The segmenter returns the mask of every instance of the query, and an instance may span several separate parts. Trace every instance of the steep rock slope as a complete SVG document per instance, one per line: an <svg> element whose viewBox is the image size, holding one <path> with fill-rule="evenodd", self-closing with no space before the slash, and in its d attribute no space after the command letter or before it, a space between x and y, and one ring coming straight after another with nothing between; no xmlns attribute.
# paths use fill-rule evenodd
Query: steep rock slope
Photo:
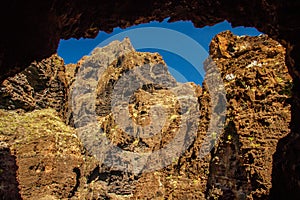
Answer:
<svg viewBox="0 0 300 200"><path fill-rule="evenodd" d="M80 66L72 89L75 94L81 93L75 99L73 110L75 127L80 130L79 134L86 148L100 160L99 166L94 170L92 180L105 181L109 192L119 195L128 195L135 199L136 185L140 186L145 181L150 182L147 178L143 181L144 176L140 173L144 171L160 169L164 162L169 163L176 163L181 155L176 155L176 150L169 151L170 155L158 154L158 156L154 153L170 144L174 139L177 146L172 146L178 149L182 146L183 152L190 147L180 142L188 140L192 136L186 133L180 135L179 130L184 128L185 124L180 122L186 120L186 115L191 111L183 111L177 99L188 97L195 100L194 105L198 109L198 99L201 94L201 88L192 83L182 84L177 84L173 77L168 73L164 62L159 54L140 53L134 51L129 42L126 38L122 43L118 44L123 52L119 53L112 44L102 49L96 49L90 57L86 57ZM151 124L155 127L162 123L162 127L147 137L137 136L143 132L133 130L139 128L133 125L131 131L121 126L128 117L136 124L142 127ZM153 154L146 158L155 162L140 160L134 166L132 157L117 157L123 151L133 152L140 155L145 153ZM205 182L193 185L194 189L198 187L196 196L204 196ZM150 108L160 104L162 110L165 109L165 116L161 116L157 113L152 113ZM160 197L170 195L170 191L165 193L155 189L148 191L143 190L141 195L147 195L147 192L157 192ZM111 63L105 63L113 56L120 55ZM105 141L114 145L119 149L107 147ZM193 181L184 176L183 180L187 181L186 186ZM192 119L198 122L199 111ZM128 107L128 114L120 112ZM136 85L136 79L144 83ZM156 181L151 187L159 186ZM93 92L95 100L90 100ZM98 148L106 148L99 153ZM118 106L112 103L117 100ZM94 132L101 129L102 133ZM203 134L205 134L205 128L202 128ZM202 161L197 166L203 166ZM115 91L118 96L113 97ZM115 155L113 151L120 151ZM197 135L197 126L194 134ZM199 137L200 142L204 137ZM186 104L185 99L181 103ZM181 136L174 138L176 134ZM120 113L119 122L117 117ZM135 72L131 76L130 72ZM130 97L126 101L126 96ZM182 136L187 136L184 140ZM127 162L127 166L122 165Z"/></svg>
<svg viewBox="0 0 300 200"><path fill-rule="evenodd" d="M9 76L13 76L23 70L34 60L40 61L56 52L60 38L64 39L85 37L94 38L100 30L109 32L116 27L124 28L137 24L145 23L154 20L160 21L170 16L170 21L191 20L197 28L207 25L212 25L225 20L229 21L234 26L248 26L255 27L260 31L279 41L286 49L286 61L290 74L294 81L292 96L292 102L291 132L281 141L276 154L278 165L274 166L274 180L285 181L273 190L275 199L281 195L288 195L292 198L300 195L298 164L300 160L300 155L292 152L298 152L300 142L299 137L300 123L298 123L300 118L300 71L299 67L300 59L299 55L300 49L299 30L299 14L300 2L291 0L281 1L268 1L264 0L244 1L214 0L193 0L189 1L183 0L159 0L141 1L131 0L127 1L93 0L84 1L80 0L65 0L61 1L51 0L47 1L34 0L30 1L2 1L0 9L0 22L2 29L0 47L0 78L1 82Z"/></svg>
<svg viewBox="0 0 300 200"><path fill-rule="evenodd" d="M50 57L40 62L34 62L27 68L23 71L17 74L13 77L6 79L0 86L0 108L10 110L21 109L27 111L32 111L36 109L53 108L57 111L63 116L65 112L65 107L67 96L67 83L65 75L65 68L63 59L55 54Z"/></svg>
<svg viewBox="0 0 300 200"><path fill-rule="evenodd" d="M278 142L290 132L289 125L291 118L291 101L292 80L288 73L285 64L285 49L277 42L264 35L253 37L246 36L238 37L229 32L224 32L217 35L211 43L210 50L211 57L205 64L207 73L199 100L204 113L201 114L198 136L193 145L176 162L162 170L152 173L143 174L134 193L140 198L153 199L158 198L193 199L268 199L272 185L272 168L278 160L273 159ZM210 155L200 159L198 151L202 144L201 136L203 137L208 127L205 119L213 119L209 105L211 101L206 94L210 92L205 83L209 82L209 77L217 76L220 72L226 91L227 111L224 129ZM154 188L150 191L144 191L147 187ZM218 71L214 68L216 64Z"/></svg>
<svg viewBox="0 0 300 200"><path fill-rule="evenodd" d="M215 24L225 20L229 21L234 26L246 26L255 27L260 31L279 41L286 49L286 63L293 80L292 113L291 124L291 132L281 143L276 157L286 157L279 168L275 167L274 176L284 180L284 187L279 184L274 191L278 197L279 190L282 195L300 196L300 187L298 183L300 176L295 167L299 164L300 154L293 154L289 152L297 152L300 145L299 136L300 122L300 58L299 21L298 23L300 2L291 0L283 1L268 1L264 0L244 1L214 0L168 0L164 1L160 0L140 1L132 0L122 1L98 0L73 0L59 1L53 0L47 1L33 0L29 1L3 1L0 8L0 22L2 29L0 40L0 78L1 82L9 76L12 76L26 68L32 61L36 60L40 61L55 53L60 39L78 38L83 37L94 38L100 30L110 32L116 27L123 28L155 20L161 21L166 18L170 17L170 22L181 20L191 20L197 28Z"/></svg>
<svg viewBox="0 0 300 200"><path fill-rule="evenodd" d="M292 80L288 73L285 63L285 49L277 42L264 35L253 37L246 36L238 37L229 32L224 32L217 35L212 41L210 47L210 55L220 70L224 81L227 94L228 107L224 133L212 154L208 187L208 197L218 197L222 199L243 199L245 196L248 199L267 199L272 185L271 179L272 173L272 168L278 161L273 159L279 139L283 138L290 132L289 123L291 119L291 100Z"/></svg>
<svg viewBox="0 0 300 200"><path fill-rule="evenodd" d="M78 64L65 66L59 77L64 77L62 88L55 90L46 98L35 99L35 93L40 97L36 90L24 90L29 87L26 81L29 76L22 76L18 78L6 80L4 90L9 103L0 114L0 137L1 143L0 156L7 160L7 165L1 164L0 179L2 185L6 185L11 192L11 197L27 199L137 199L215 199L266 199L270 195L272 168L276 164L272 158L279 140L289 133L291 88L292 82L285 64L285 49L277 42L264 35L257 37L238 37L229 32L224 32L216 36L211 43L210 52L212 58L205 63L206 77L202 88L192 83L178 84L170 75L160 55L136 52L127 38L121 42L116 41L105 47L96 49L91 56L84 57ZM130 164L130 156L128 165L124 165L126 157L114 157L114 151L109 148L102 148L99 155L99 147L107 147L105 142L125 151L137 153L151 153L168 146L178 139L175 134L184 127L185 112L190 113L189 109L183 109L184 101L177 100L187 96L197 100L191 105L198 105L195 113L189 119L198 123L196 131L186 137L187 144L181 142L168 152L171 156L161 154L157 157L151 157L155 162L145 162L141 165ZM117 115L124 107L129 109L126 116L121 116L121 120L127 117L136 124L145 127L150 124L156 113L151 112L151 107L159 103L166 111L159 119L165 122L156 135L138 136L143 132L135 131L127 131L122 126L122 121L117 121ZM57 110L41 108L34 103L27 109L19 91L34 102L40 101ZM61 90L65 91L66 97L58 110L55 104L47 103L49 99L56 99ZM165 81L156 83L147 82L137 86L131 78ZM215 127L220 125L226 113L225 129L218 138ZM44 69L52 69L54 58L42 62L50 65L34 64ZM53 87L48 80L56 80L56 73L50 73L50 77L42 88L46 90ZM66 111L63 120L69 122L74 128L66 126L59 117L60 110ZM224 114L218 106L226 103L227 110ZM217 95L222 88L221 81L227 96ZM15 105L22 109L8 111L10 105ZM13 80L24 80L18 84L12 84ZM135 70L141 75L129 76ZM179 149L184 150L179 154L171 154ZM4 176L12 177L16 175L16 179L8 179ZM175 93L182 90L192 93ZM127 91L130 95L128 99L124 98ZM210 149L215 145L211 152L202 153ZM45 73L40 73L41 78L46 77ZM6 193L0 189L0 196Z"/></svg>
<svg viewBox="0 0 300 200"><path fill-rule="evenodd" d="M90 171L96 166L97 162L94 158L86 155L80 140L78 138L74 129L65 125L63 121L58 117L58 113L52 109L43 109L25 113L12 111L0 110L0 141L5 144L6 151L2 146L1 155L6 165L11 165L11 168L3 167L4 163L1 164L0 182L1 186L0 195L1 199L97 199L108 198L104 188L99 184L95 183L86 184ZM16 174L15 178L11 177Z"/></svg>

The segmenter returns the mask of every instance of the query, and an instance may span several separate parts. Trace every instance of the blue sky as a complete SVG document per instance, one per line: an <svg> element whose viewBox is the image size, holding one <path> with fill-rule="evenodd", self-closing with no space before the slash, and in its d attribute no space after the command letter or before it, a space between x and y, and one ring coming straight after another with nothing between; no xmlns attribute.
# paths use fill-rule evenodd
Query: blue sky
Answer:
<svg viewBox="0 0 300 200"><path fill-rule="evenodd" d="M66 64L71 63L75 63L82 57L89 54L96 46L103 46L115 39L121 40L128 35L133 45L138 51L151 52L157 52L161 54L167 64L172 75L180 82L192 81L198 84L202 84L204 74L202 66L203 61L208 55L209 43L215 35L223 31L228 30L232 31L235 35L247 35L254 36L262 34L254 28L250 28L240 27L232 28L230 24L226 21L212 26L208 26L201 28L195 28L191 22L187 21L183 21L168 23L167 19L160 23L155 21L146 24L142 24L125 29L115 28L113 32L109 34L101 31L95 39L78 39L61 40L58 49L58 55L62 57Z"/></svg>

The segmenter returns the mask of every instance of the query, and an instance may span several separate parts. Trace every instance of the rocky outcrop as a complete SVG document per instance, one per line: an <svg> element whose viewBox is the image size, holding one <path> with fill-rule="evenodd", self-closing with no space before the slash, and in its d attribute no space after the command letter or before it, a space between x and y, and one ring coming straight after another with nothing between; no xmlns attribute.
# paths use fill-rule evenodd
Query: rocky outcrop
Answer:
<svg viewBox="0 0 300 200"><path fill-rule="evenodd" d="M12 192L8 197L27 199L149 199L161 198L169 199L266 199L272 196L271 188L276 186L273 167L283 162L277 159L275 152L280 140L290 133L292 80L288 73L285 61L285 48L277 42L264 35L253 37L246 36L238 37L229 32L224 32L217 35L211 43L210 50L211 58L205 62L206 77L202 87L190 83L180 84L170 75L162 58L159 54L135 52L128 39L121 42L115 41L105 47L96 49L91 55L83 58L79 63L65 66L62 60L55 55L47 60L33 64L23 72L4 81L2 86L3 106L0 112L0 156L7 162L0 164L0 183ZM0 187L0 196L8 195ZM68 122L72 127L66 125L63 121ZM39 75L30 76L34 72Z"/></svg>
<svg viewBox="0 0 300 200"><path fill-rule="evenodd" d="M273 165L276 165L277 160L273 158L279 140L289 134L290 130L289 124L291 119L291 100L292 80L288 73L285 61L285 50L282 45L264 35L253 37L244 36L240 37L232 35L230 32L224 32L217 35L212 41L210 45L210 54L214 62L220 70L224 81L227 95L228 107L224 133L212 154L207 192L210 198L233 199L268 199L272 185L272 175Z"/></svg>
<svg viewBox="0 0 300 200"><path fill-rule="evenodd" d="M224 32L216 36L211 43L210 52L212 59L208 59L205 65L207 73L203 88L199 98L201 110L200 126L194 143L176 162L162 170L151 173L143 174L139 180L135 194L138 198L150 199L159 197L181 199L270 199L272 185L273 167L279 161L273 158L277 146L280 140L290 133L289 123L291 119L291 101L292 80L288 73L285 63L285 49L277 42L264 35L258 37L236 36L229 32ZM219 72L213 67L215 64L219 70L227 93L227 112L224 130L212 151L210 155L200 158L198 152L203 144L201 137L205 136L208 126L207 120L212 119L210 105L209 90L205 83L209 82L209 77L216 76ZM146 192L144 188L154 188Z"/></svg>
<svg viewBox="0 0 300 200"><path fill-rule="evenodd" d="M49 58L45 59L40 62L34 62L27 68L23 71L17 74L13 77L6 79L0 86L0 109L4 109L11 110L21 109L27 111L32 111L36 109L53 108L59 112L62 117L65 112L65 107L67 96L67 83L65 75L65 68L63 59L55 54Z"/></svg>
<svg viewBox="0 0 300 200"><path fill-rule="evenodd" d="M127 38L121 43L116 41L104 48L95 50L90 57L85 58L81 65L72 89L74 94L72 107L75 127L79 130L79 135L88 151L96 156L100 162L99 167L95 169L92 180L101 180L107 183L108 192L120 195L127 195L151 198L147 192L158 192L159 196L168 196L158 191L141 191L135 188L150 181L140 173L148 171L152 172L165 166L164 162L171 163L179 159L178 150L182 148L183 153L188 147L180 141L188 142L190 135L186 132L178 133L180 129L185 129L187 117L192 112L187 107L180 108L186 104L186 98L194 99L197 107L197 100L201 92L201 88L192 83L182 84L177 84L174 78L170 75L162 58L159 54L141 53L134 51ZM171 144L171 148L166 155L158 153L160 149L167 148ZM158 110L154 111L150 107L161 105L160 110L165 110L162 116ZM148 130L149 135L146 134L147 128L143 131L137 131L142 127L146 127L151 124ZM196 115L191 115L194 119L188 122L199 121ZM120 156L124 152L130 152L130 156ZM197 134L197 126L194 133L191 125L191 134ZM163 172L158 178L163 179L165 174ZM142 155L149 153L145 161ZM132 125L127 124L127 120L133 121ZM179 103L177 99L184 99ZM128 112L121 112L127 108ZM196 188L200 184L194 184ZM199 141L204 140L201 136ZM141 188L150 187L145 185ZM159 185L155 182L155 187ZM162 123L163 127L158 126ZM142 192L138 195L133 194ZM94 102L91 97L95 98Z"/></svg>
<svg viewBox="0 0 300 200"><path fill-rule="evenodd" d="M2 189L0 191L1 199L37 199L99 199L107 197L105 190L102 186L97 183L85 184L90 172L97 164L96 160L91 157L86 155L83 147L80 141L76 135L76 131L70 127L66 126L58 116L58 113L52 109L43 109L25 113L12 111L0 110L0 133L1 142L6 142L6 149L1 149L1 158L4 158L1 163L1 172L0 177Z"/></svg>

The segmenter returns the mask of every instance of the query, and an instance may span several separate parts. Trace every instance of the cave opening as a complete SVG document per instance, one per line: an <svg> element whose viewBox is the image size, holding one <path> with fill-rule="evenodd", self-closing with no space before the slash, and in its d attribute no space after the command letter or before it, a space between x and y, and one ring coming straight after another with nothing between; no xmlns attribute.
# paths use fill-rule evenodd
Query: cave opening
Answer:
<svg viewBox="0 0 300 200"><path fill-rule="evenodd" d="M168 67L168 69L171 74L177 81L182 83L189 82L193 82L197 84L202 85L205 73L203 67L203 63L209 56L209 45L214 36L223 31L229 30L236 35L241 36L245 35L256 36L262 34L256 28L239 26L233 28L231 24L226 20L212 26L206 26L202 28L196 28L191 21L178 21L170 23L168 22L169 18L165 18L162 22L154 21L129 27L125 29L119 28L114 28L113 32L109 33L104 32L100 32L96 38L92 39L84 39L82 38L78 40L73 38L66 40L61 39L57 51L59 56L61 56L64 60L65 64L76 63L84 56L90 54L94 48L107 45L114 40L122 41L125 37L129 37L130 40L135 49L140 52L149 52L153 53L157 52L162 56Z"/></svg>
<svg viewBox="0 0 300 200"><path fill-rule="evenodd" d="M51 54L56 52L60 38L78 38L82 37L91 38L95 37L99 30L110 31L116 26L127 27L131 25L147 22L154 19L161 20L167 16L171 16L172 21L192 19L195 25L199 27L206 25L211 25L226 19L234 24L255 27L279 42L286 48L286 61L290 74L293 78L292 109L292 120L290 124L291 130L289 136L284 138L278 143L272 143L277 147L272 174L272 184L273 194L269 199L296 199L299 194L299 176L297 164L299 160L299 120L300 115L299 92L299 29L298 15L299 1L264 1L242 2L214 1L155 1L143 2L132 1L124 2L100 1L92 3L76 1L36 1L31 3L10 1L4 2L2 15L3 33L0 56L1 60L1 81L23 70L31 62L35 60L40 61L44 58L48 58Z"/></svg>

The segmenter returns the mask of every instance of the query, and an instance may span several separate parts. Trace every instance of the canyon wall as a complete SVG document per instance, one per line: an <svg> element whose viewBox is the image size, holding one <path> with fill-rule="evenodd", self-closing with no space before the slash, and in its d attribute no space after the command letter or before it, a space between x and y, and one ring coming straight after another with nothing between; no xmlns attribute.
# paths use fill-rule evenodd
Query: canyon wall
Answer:
<svg viewBox="0 0 300 200"><path fill-rule="evenodd" d="M276 195L296 186L292 182L284 186L281 181L288 181L284 173L276 169L283 164L286 158L277 155L282 142L291 132L290 126L292 107L292 79L288 72L285 58L286 48L266 35L255 37L244 36L238 37L227 31L217 35L212 41L210 47L210 58L204 63L206 76L202 87L190 83L180 84L170 75L160 54L135 52L128 39L121 42L115 41L106 47L95 49L91 56L84 57L76 64L64 65L63 60L56 55L38 62L33 62L28 68L3 82L1 86L0 141L0 157L6 162L0 164L0 189L0 195L7 198L38 199L159 199L272 199L287 197L293 194ZM145 83L136 88L132 81L121 90L125 96L130 89L134 90L128 102L122 100L124 96L118 96L119 106L127 104L130 119L140 126L145 126L151 123L151 119L158 114L150 112L153 105L160 104L166 111L164 125L158 134L147 137L139 137L136 131L132 136L119 125L113 110L113 96L119 82L128 81L129 73L136 70L150 80L164 80L164 84ZM145 162L145 165L120 165L127 162L110 156L110 149L105 149L99 154L98 148L106 145L106 141L121 150L140 154L153 153L172 144L177 148L171 148L171 155L179 149L183 152L170 157L163 154L153 158L155 162ZM177 142L179 131L187 126L183 123L186 119L197 122L196 131L183 135L186 143ZM188 115L192 110L181 107L186 103L177 101L186 97L194 99L197 113ZM211 121L218 123L224 121L224 128L219 137L214 132L210 132ZM219 79L223 84L223 89L215 86ZM217 105L225 105L227 109L225 113ZM89 100L95 91L95 101ZM153 170L147 170L152 166L159 166ZM217 90L225 90L226 96ZM93 135L95 130L102 131ZM283 148L284 154L289 151Z"/></svg>
<svg viewBox="0 0 300 200"><path fill-rule="evenodd" d="M22 71L34 60L39 61L50 56L55 53L60 39L79 38L94 38L99 31L111 32L116 27L126 28L132 25L144 23L154 20L161 21L170 16L170 21L191 20L197 28L209 25L213 25L224 20L228 21L234 26L245 26L254 27L281 43L286 49L286 62L289 73L293 79L291 110L290 134L281 140L277 147L277 151L274 157L277 161L273 167L274 193L274 198L279 198L283 195L299 196L300 187L298 183L300 179L299 170L300 157L298 153L300 143L299 138L300 122L300 73L299 62L300 64L299 15L300 1L258 0L250 1L208 0L193 0L189 1L183 0L175 1L171 0L151 0L147 1L129 0L125 2L120 0L115 1L103 0L66 0L60 1L54 0L46 1L33 0L29 1L2 1L0 9L0 22L1 26L0 49L0 78L1 82L6 78Z"/></svg>

